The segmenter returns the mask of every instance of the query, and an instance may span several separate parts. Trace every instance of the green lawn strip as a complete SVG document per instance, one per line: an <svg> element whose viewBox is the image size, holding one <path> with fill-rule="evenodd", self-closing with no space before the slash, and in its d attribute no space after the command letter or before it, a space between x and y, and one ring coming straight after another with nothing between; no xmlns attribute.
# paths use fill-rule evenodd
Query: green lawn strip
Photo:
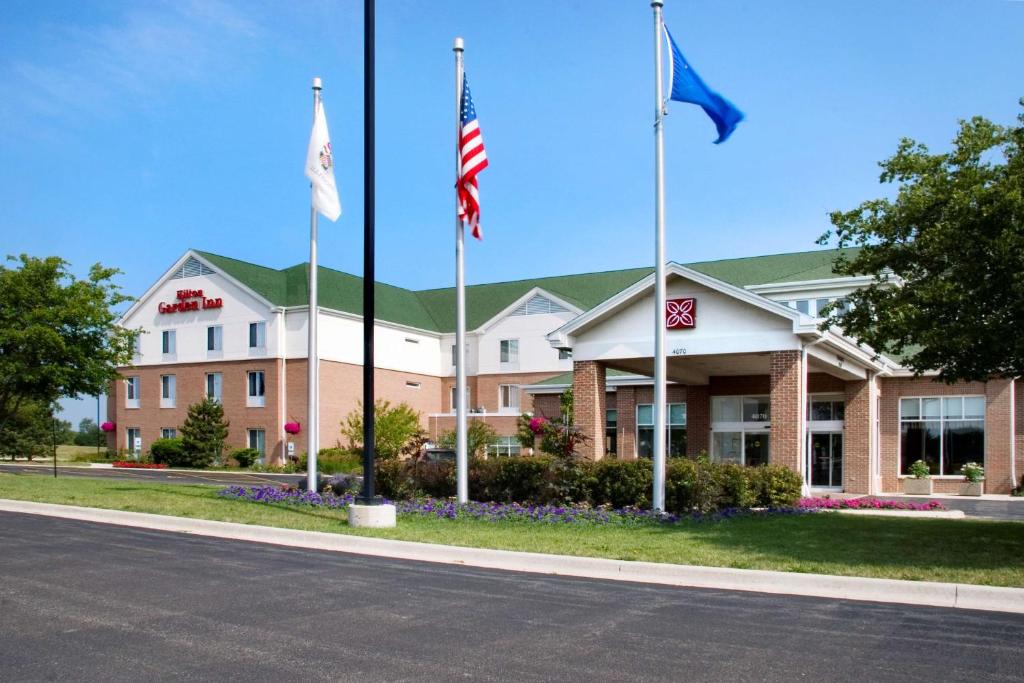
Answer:
<svg viewBox="0 0 1024 683"><path fill-rule="evenodd" d="M1024 587L1024 524L1015 522L866 517L824 513L805 515L742 518L722 522L627 528L622 526L552 525L522 522L497 523L473 520L448 520L402 515L397 528L385 530L350 529L344 511L254 503L217 497L218 487L96 480L46 479L24 475L0 474L0 497L308 530L464 546L657 562L842 575Z"/></svg>

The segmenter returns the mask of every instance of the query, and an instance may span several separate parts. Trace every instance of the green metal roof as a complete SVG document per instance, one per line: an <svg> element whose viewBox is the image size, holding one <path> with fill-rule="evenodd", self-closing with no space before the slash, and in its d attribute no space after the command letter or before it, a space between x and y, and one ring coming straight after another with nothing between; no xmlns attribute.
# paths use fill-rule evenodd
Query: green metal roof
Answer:
<svg viewBox="0 0 1024 683"><path fill-rule="evenodd" d="M559 276L466 286L467 329L475 330L534 288L540 288L583 310L588 310L650 274L654 269L648 267ZM812 251L692 263L685 266L737 286L825 279L836 276L832 269L832 262L839 250ZM455 287L416 291L377 282L375 286L376 315L378 319L433 332L453 332L455 328ZM303 306L308 304L308 264L304 263L278 270L215 254L195 251L217 268L244 284L274 304L282 306ZM359 277L320 266L319 270L319 306L357 315L361 315L363 279Z"/></svg>
<svg viewBox="0 0 1024 683"><path fill-rule="evenodd" d="M573 372L571 371L534 383L538 386L547 385L557 386L566 385L572 385L573 381ZM606 378L628 376L641 376L636 373L623 371L610 368L606 368Z"/></svg>

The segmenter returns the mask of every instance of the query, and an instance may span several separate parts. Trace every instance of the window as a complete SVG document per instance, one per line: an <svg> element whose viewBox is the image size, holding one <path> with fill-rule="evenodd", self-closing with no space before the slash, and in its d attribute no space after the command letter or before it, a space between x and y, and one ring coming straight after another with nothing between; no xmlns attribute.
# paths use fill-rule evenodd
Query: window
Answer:
<svg viewBox="0 0 1024 683"><path fill-rule="evenodd" d="M816 312L817 317L823 317L824 310L830 302L830 300L826 298L821 298L816 300L815 304Z"/></svg>
<svg viewBox="0 0 1024 683"><path fill-rule="evenodd" d="M558 349L558 356L559 360L566 360L572 358L572 349Z"/></svg>
<svg viewBox="0 0 1024 683"><path fill-rule="evenodd" d="M453 344L451 347L451 366L457 366L458 362L457 355L457 345Z"/></svg>
<svg viewBox="0 0 1024 683"><path fill-rule="evenodd" d="M808 401L808 410L807 419L814 422L833 421L844 421L845 404L843 400L832 400L813 397L810 397Z"/></svg>
<svg viewBox="0 0 1024 683"><path fill-rule="evenodd" d="M141 343L141 333L135 337L133 341L133 355L136 359L140 358L142 354Z"/></svg>
<svg viewBox="0 0 1024 683"><path fill-rule="evenodd" d="M613 455L617 453L617 410L610 409L606 410L605 431L605 450L606 454Z"/></svg>
<svg viewBox="0 0 1024 683"><path fill-rule="evenodd" d="M259 452L261 460L265 457L265 429L247 429L247 435L248 447Z"/></svg>
<svg viewBox="0 0 1024 683"><path fill-rule="evenodd" d="M137 376L127 377L125 381L126 387L126 408L140 408L140 378Z"/></svg>
<svg viewBox="0 0 1024 683"><path fill-rule="evenodd" d="M418 389L422 386L420 382L412 381L406 381L405 385L408 388Z"/></svg>
<svg viewBox="0 0 1024 683"><path fill-rule="evenodd" d="M959 476L963 465L969 462L984 464L985 398L981 396L952 396L942 397L900 398L901 449L900 458L900 473L907 475L911 464L920 459L926 462L932 475Z"/></svg>
<svg viewBox="0 0 1024 683"><path fill-rule="evenodd" d="M211 351L215 352L223 350L223 330L222 326L209 326L207 329L207 351Z"/></svg>
<svg viewBox="0 0 1024 683"><path fill-rule="evenodd" d="M162 333L162 353L166 356L176 354L176 334L175 330L164 330Z"/></svg>
<svg viewBox="0 0 1024 683"><path fill-rule="evenodd" d="M167 439L176 438L176 428L161 428L160 433L162 439Z"/></svg>
<svg viewBox="0 0 1024 683"><path fill-rule="evenodd" d="M163 375L161 378L161 408L174 408L176 401L176 375Z"/></svg>
<svg viewBox="0 0 1024 683"><path fill-rule="evenodd" d="M487 446L487 452L488 456L505 457L518 456L521 452L521 445L517 437L513 436L499 436L495 442Z"/></svg>
<svg viewBox="0 0 1024 683"><path fill-rule="evenodd" d="M206 397L217 401L222 401L222 373L208 373L206 376Z"/></svg>
<svg viewBox="0 0 1024 683"><path fill-rule="evenodd" d="M803 300L797 300L794 302L796 308L799 312L809 316L809 300L801 299Z"/></svg>
<svg viewBox="0 0 1024 683"><path fill-rule="evenodd" d="M686 455L686 403L677 403L667 405L666 445L667 454L672 457ZM653 404L637 404L637 454L641 457L651 458L653 454L654 420Z"/></svg>
<svg viewBox="0 0 1024 683"><path fill-rule="evenodd" d="M456 387L452 386L450 389L450 409L452 413L455 413L457 409L456 402ZM470 394L470 389L467 385L465 393L465 402L468 410L471 405Z"/></svg>
<svg viewBox="0 0 1024 683"><path fill-rule="evenodd" d="M249 371L247 374L248 382L247 407L263 407L265 404L265 371Z"/></svg>
<svg viewBox="0 0 1024 683"><path fill-rule="evenodd" d="M142 447L141 440L141 431L138 427L126 429L126 447L128 451L136 455L137 458L141 452Z"/></svg>
<svg viewBox="0 0 1024 683"><path fill-rule="evenodd" d="M768 463L770 450L770 398L766 396L712 396L712 423L711 458L713 462L742 464L752 466Z"/></svg>
<svg viewBox="0 0 1024 683"><path fill-rule="evenodd" d="M500 340L500 363L518 363L519 358L518 351L518 339L513 339L509 340Z"/></svg>
<svg viewBox="0 0 1024 683"><path fill-rule="evenodd" d="M518 385L511 385L503 384L499 386L499 410L506 412L513 412L518 413L520 409L520 389Z"/></svg>
<svg viewBox="0 0 1024 683"><path fill-rule="evenodd" d="M260 321L258 322L253 322L249 324L249 349L265 349L266 345L266 321Z"/></svg>
<svg viewBox="0 0 1024 683"><path fill-rule="evenodd" d="M413 344L418 344L420 343L418 339L414 338L406 337L405 342Z"/></svg>

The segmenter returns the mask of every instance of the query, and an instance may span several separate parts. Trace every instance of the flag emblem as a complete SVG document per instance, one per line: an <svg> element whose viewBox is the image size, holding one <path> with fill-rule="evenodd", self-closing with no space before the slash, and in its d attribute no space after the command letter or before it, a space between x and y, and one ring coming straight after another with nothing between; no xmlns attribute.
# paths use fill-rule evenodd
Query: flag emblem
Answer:
<svg viewBox="0 0 1024 683"><path fill-rule="evenodd" d="M488 166L488 162L475 110L465 73L463 79L460 102L460 132L459 136L460 162L457 185L458 203L458 216L470 226L473 236L478 239L483 239L479 221L480 216L479 193L477 174Z"/></svg>
<svg viewBox="0 0 1024 683"><path fill-rule="evenodd" d="M329 171L333 165L333 160L330 142L324 145L320 153L320 163L324 171Z"/></svg>

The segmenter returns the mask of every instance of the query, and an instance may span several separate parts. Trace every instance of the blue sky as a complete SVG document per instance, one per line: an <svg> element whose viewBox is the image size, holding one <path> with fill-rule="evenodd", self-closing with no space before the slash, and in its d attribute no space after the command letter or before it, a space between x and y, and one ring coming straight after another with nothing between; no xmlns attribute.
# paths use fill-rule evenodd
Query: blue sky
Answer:
<svg viewBox="0 0 1024 683"><path fill-rule="evenodd" d="M309 189L301 171L311 122L310 79L321 75L344 213L336 225L321 220L320 263L359 274L362 256L362 1L267 2L77 2L5 0L0 26L0 229L4 252L64 256L82 274L95 261L121 268L126 292L138 295L187 248L195 247L280 268L307 260ZM467 278L470 283L649 265L653 260L652 19L645 0L493 0L476 4L443 0L389 0L377 9L377 279L416 289L453 284L453 36L465 37L467 69L491 165L480 176L485 241L468 245ZM1024 90L1024 3L1011 0L917 0L850 2L666 0L666 20L679 44L702 78L741 107L748 117L725 145L713 145L714 126L696 106L672 103L666 126L667 248L670 259L682 262L810 249L828 225L827 213L881 194L877 164L907 135L940 150L953 137L958 119L979 114L1007 124L1015 119Z"/></svg>

